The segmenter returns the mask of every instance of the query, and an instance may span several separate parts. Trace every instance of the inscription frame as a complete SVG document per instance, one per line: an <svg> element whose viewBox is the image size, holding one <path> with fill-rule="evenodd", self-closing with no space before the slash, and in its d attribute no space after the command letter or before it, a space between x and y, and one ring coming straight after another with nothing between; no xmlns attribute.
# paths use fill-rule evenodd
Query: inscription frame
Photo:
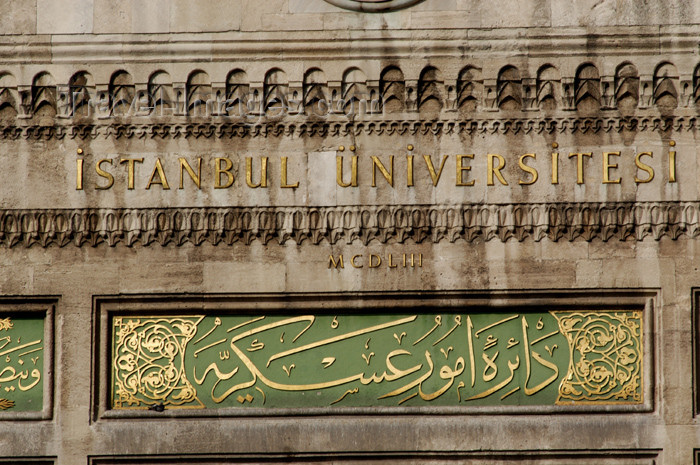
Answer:
<svg viewBox="0 0 700 465"><path fill-rule="evenodd" d="M59 299L55 297L17 296L5 296L0 299L0 313L12 313L41 316L44 320L44 330L43 339L44 343L43 384L43 401L42 409L38 411L22 411L13 412L12 409L0 411L0 421L7 421L28 420L53 420L54 404L54 318Z"/></svg>
<svg viewBox="0 0 700 465"><path fill-rule="evenodd" d="M656 314L654 310L658 289L588 289L575 291L564 290L452 291L273 293L184 294L133 294L93 296L93 369L91 421L142 418L276 417L330 415L396 415L404 414L433 415L587 413L630 413L653 412L656 404L655 359L656 346L653 336ZM314 407L267 408L167 409L161 411L112 409L110 397L112 391L111 368L112 335L111 319L116 316L185 316L191 314L238 314L242 313L289 314L311 313L330 316L339 310L352 314L384 309L393 312L423 310L444 311L466 309L470 312L497 312L512 308L520 312L533 312L544 307L550 310L637 310L642 312L644 324L641 336L643 347L642 402L634 405L604 405L586 404L570 405L470 406Z"/></svg>

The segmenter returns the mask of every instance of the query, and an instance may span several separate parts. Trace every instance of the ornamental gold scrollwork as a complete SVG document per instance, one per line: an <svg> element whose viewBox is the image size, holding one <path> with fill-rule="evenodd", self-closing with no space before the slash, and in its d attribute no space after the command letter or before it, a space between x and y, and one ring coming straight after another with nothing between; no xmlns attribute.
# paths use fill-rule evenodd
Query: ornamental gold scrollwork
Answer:
<svg viewBox="0 0 700 465"><path fill-rule="evenodd" d="M185 375L184 358L186 347L197 331L197 325L203 317L194 317L142 318L115 317L114 322L114 346L113 367L115 376L114 383L114 407L119 408L147 408L155 404L185 408L204 408L197 396L196 391Z"/></svg>
<svg viewBox="0 0 700 465"><path fill-rule="evenodd" d="M561 333L566 336L571 354L567 376L561 382L556 404L564 404L607 401L606 403L642 401L642 311L632 311L630 312L588 312L584 313L552 312L558 321Z"/></svg>

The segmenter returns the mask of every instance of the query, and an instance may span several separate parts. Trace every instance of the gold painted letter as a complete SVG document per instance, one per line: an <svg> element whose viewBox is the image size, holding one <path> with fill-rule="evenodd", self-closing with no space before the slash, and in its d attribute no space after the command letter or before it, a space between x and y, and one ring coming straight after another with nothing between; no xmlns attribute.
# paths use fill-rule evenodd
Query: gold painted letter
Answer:
<svg viewBox="0 0 700 465"><path fill-rule="evenodd" d="M201 168L202 158L198 157L197 159L198 167L197 175L189 164L185 158L179 158L180 168L180 184L179 189L183 189L183 183L184 171L188 171L187 172L197 187L201 190Z"/></svg>
<svg viewBox="0 0 700 465"><path fill-rule="evenodd" d="M390 158L390 170L389 172L376 156L372 156L373 167L372 172L372 187L376 187L376 168L378 168L388 183L393 187L393 175L394 157L393 154Z"/></svg>
<svg viewBox="0 0 700 465"><path fill-rule="evenodd" d="M584 184L584 172L583 157L587 157L591 158L593 153L570 153L569 158L577 157L577 184Z"/></svg>
<svg viewBox="0 0 700 465"><path fill-rule="evenodd" d="M144 159L140 158L130 159L122 158L120 160L120 164L126 163L128 164L127 168L128 178L128 186L127 186L129 190L133 190L134 188L135 167L135 163L143 163Z"/></svg>
<svg viewBox="0 0 700 465"><path fill-rule="evenodd" d="M108 180L107 185L103 186L95 185L95 189L104 190L108 189L112 187L114 183L114 178L112 174L101 169L102 163L106 162L112 166L112 159L103 159L98 161L95 167L96 172L99 176L104 178Z"/></svg>
<svg viewBox="0 0 700 465"><path fill-rule="evenodd" d="M429 155L424 155L423 157L425 161L429 171L434 187L437 187L439 181L445 164L448 158L447 154L443 157L438 171L436 172L432 161L432 157ZM469 167L466 167L465 170L469 170ZM459 173L459 166L458 171Z"/></svg>
<svg viewBox="0 0 700 465"><path fill-rule="evenodd" d="M525 154L520 157L519 162L519 167L524 171L531 175L531 180L527 181L519 180L519 185L530 185L535 183L538 179L538 174L537 170L524 164L524 158L531 158L536 159L536 154L532 153L529 154Z"/></svg>
<svg viewBox="0 0 700 465"><path fill-rule="evenodd" d="M281 157L281 188L295 188L299 187L299 182L292 184L288 184L288 157Z"/></svg>
<svg viewBox="0 0 700 465"><path fill-rule="evenodd" d="M162 166L160 158L157 158L153 171L151 175L148 183L146 187L147 191L150 188L152 184L160 184L165 191L170 189ZM157 172L159 179L157 182L153 182Z"/></svg>
<svg viewBox="0 0 700 465"><path fill-rule="evenodd" d="M267 186L267 165L268 157L261 157L261 169L260 182L256 184L253 183L252 178L252 157L246 157L246 182L249 187L254 188L259 188L257 187L266 188Z"/></svg>
<svg viewBox="0 0 700 465"><path fill-rule="evenodd" d="M673 151L669 151L669 183L676 183L676 151L672 150ZM669 144L671 147L675 147L676 144L675 141L670 141Z"/></svg>
<svg viewBox="0 0 700 465"><path fill-rule="evenodd" d="M333 255L329 255L329 269L334 267L335 268L344 268L343 258L343 254L339 255L337 262Z"/></svg>
<svg viewBox="0 0 700 465"><path fill-rule="evenodd" d="M615 180L610 180L610 168L617 169L618 165L616 164L610 164L609 159L610 156L620 156L620 152L603 152L603 179L602 184L620 184L622 179L618 178Z"/></svg>
<svg viewBox="0 0 700 465"><path fill-rule="evenodd" d="M463 155L456 155L456 186L474 186L475 180L464 182L463 176L465 171L470 171L472 166L464 166L463 161L465 159L474 159L474 154L465 154Z"/></svg>
<svg viewBox="0 0 700 465"><path fill-rule="evenodd" d="M645 179L640 179L635 174L635 183L639 184L640 183L646 183L651 182L654 178L654 171L652 167L642 162L641 159L642 156L648 156L653 159L653 152L641 152L637 154L635 160L635 164L638 169L647 172L649 176Z"/></svg>
<svg viewBox="0 0 700 465"><path fill-rule="evenodd" d="M487 185L492 186L494 185L494 180L493 175L495 174L499 181L503 185L508 185L508 184L501 174L500 170L504 168L506 163L504 158L500 155L496 154L487 154ZM494 167L493 159L498 159L498 166Z"/></svg>
<svg viewBox="0 0 700 465"><path fill-rule="evenodd" d="M215 158L215 189L229 188L234 182L234 176L231 172L233 165L232 161L228 158ZM229 180L225 184L221 185L221 174L225 174ZM221 168L221 161L225 162L226 166L225 168Z"/></svg>
<svg viewBox="0 0 700 465"><path fill-rule="evenodd" d="M82 159L76 159L77 165L76 186L76 190L83 190L83 166L84 160Z"/></svg>
<svg viewBox="0 0 700 465"><path fill-rule="evenodd" d="M354 155L351 159L351 180L348 184L343 181L343 156L336 156L337 166L337 184L341 187L358 187L358 172L357 168L358 164L358 156Z"/></svg>
<svg viewBox="0 0 700 465"><path fill-rule="evenodd" d="M351 265L355 268L363 268L363 266L362 264L358 264L357 265L356 260L358 257L360 258L363 256L360 254L357 255L354 255L351 259ZM341 255L341 259L342 261L342 257Z"/></svg>

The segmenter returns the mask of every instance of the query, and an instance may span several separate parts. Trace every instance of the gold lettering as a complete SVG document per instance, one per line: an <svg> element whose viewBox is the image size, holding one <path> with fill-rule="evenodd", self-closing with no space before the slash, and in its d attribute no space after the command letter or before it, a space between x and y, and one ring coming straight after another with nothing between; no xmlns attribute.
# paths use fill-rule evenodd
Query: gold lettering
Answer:
<svg viewBox="0 0 700 465"><path fill-rule="evenodd" d="M413 253L410 254L410 265L407 264L407 258L409 255L404 253L403 256L403 267L406 268L407 266L414 267L416 266L415 257ZM418 255L418 267L422 267L422 253Z"/></svg>
<svg viewBox="0 0 700 465"><path fill-rule="evenodd" d="M529 154L525 154L520 157L519 162L519 167L524 171L531 175L531 180L527 181L519 180L519 185L530 185L535 183L538 179L538 174L537 170L524 164L524 158L531 158L536 159L536 154L532 153Z"/></svg>
<svg viewBox="0 0 700 465"><path fill-rule="evenodd" d="M292 184L288 184L288 157L281 157L281 188L295 188L299 187L299 182Z"/></svg>
<svg viewBox="0 0 700 465"><path fill-rule="evenodd" d="M463 161L465 159L474 159L474 154L465 154L463 155L456 155L456 186L474 186L475 180L464 182L463 176L465 171L470 171L472 166L464 166Z"/></svg>
<svg viewBox="0 0 700 465"><path fill-rule="evenodd" d="M559 153L557 152L553 152L551 153L552 161L552 175L551 182L554 186L555 185L559 183L558 178L558 173Z"/></svg>
<svg viewBox="0 0 700 465"><path fill-rule="evenodd" d="M398 265L397 264L393 264L392 259L392 254L390 253L388 257L388 267L391 268L397 268Z"/></svg>
<svg viewBox="0 0 700 465"><path fill-rule="evenodd" d="M201 189L201 170L202 158L198 156L197 161L198 170L196 174L189 164L185 158L179 158L180 168L180 184L179 189L183 189L184 173L186 170L190 177L198 188Z"/></svg>
<svg viewBox="0 0 700 465"><path fill-rule="evenodd" d="M500 170L505 167L505 159L501 155L495 154L487 154L487 185L492 186L494 185L494 179L493 175L495 174L499 181L503 185L508 185L508 184L501 174ZM498 159L498 166L494 167L493 159Z"/></svg>
<svg viewBox="0 0 700 465"><path fill-rule="evenodd" d="M363 265L361 264L356 264L356 262L355 262L358 257L360 258L363 256L360 254L356 255L354 255L351 259L351 265L355 268L363 268Z"/></svg>
<svg viewBox="0 0 700 465"><path fill-rule="evenodd" d="M343 258L343 254L339 255L337 262L333 255L329 255L329 269L332 268L344 268Z"/></svg>
<svg viewBox="0 0 700 465"><path fill-rule="evenodd" d="M609 159L610 156L620 156L620 151L615 152L603 152L603 179L602 184L620 184L622 179L618 178L615 180L610 180L610 169L617 169L618 165L616 164L610 164Z"/></svg>
<svg viewBox="0 0 700 465"><path fill-rule="evenodd" d="M652 167L642 162L641 159L642 156L648 156L653 159L653 152L641 152L637 154L635 160L635 164L638 169L647 172L649 176L645 179L640 179L635 174L635 183L639 184L640 183L646 183L651 182L654 178L654 171Z"/></svg>
<svg viewBox="0 0 700 465"><path fill-rule="evenodd" d="M669 151L669 183L676 183L676 151ZM676 144L675 141L670 141L669 144L671 147L675 147Z"/></svg>
<svg viewBox="0 0 700 465"><path fill-rule="evenodd" d="M83 166L84 160L82 159L77 159L76 161L77 165L76 184L76 190L83 190Z"/></svg>
<svg viewBox="0 0 700 465"><path fill-rule="evenodd" d="M445 164L448 158L447 154L443 157L438 171L436 172L430 155L424 155L423 157L425 161L429 171L434 187L437 187L439 181ZM468 170L471 168L469 167L464 168L464 170ZM458 163L458 177L460 172Z"/></svg>
<svg viewBox="0 0 700 465"><path fill-rule="evenodd" d="M343 156L336 156L337 168L337 184L341 187L347 188L351 186L356 188L358 185L358 156L354 155L351 159L351 181L346 184L343 180Z"/></svg>
<svg viewBox="0 0 700 465"><path fill-rule="evenodd" d="M157 158L153 171L151 175L148 183L146 187L147 191L150 188L152 184L160 184L165 191L170 189L162 166L160 158ZM157 172L159 177L159 181L154 181Z"/></svg>
<svg viewBox="0 0 700 465"><path fill-rule="evenodd" d="M228 158L215 158L215 189L229 188L234 182L234 176L231 172L233 165L232 161ZM229 180L225 184L221 185L221 174L225 174ZM225 168L221 168L221 162L225 162L226 166Z"/></svg>
<svg viewBox="0 0 700 465"><path fill-rule="evenodd" d="M372 156L373 167L372 172L372 187L376 187L376 169L378 168L383 176L389 184L393 187L393 172L394 158L393 154L390 158L390 171L388 171L382 163L377 156Z"/></svg>
<svg viewBox="0 0 700 465"><path fill-rule="evenodd" d="M414 186L414 167L413 160L414 156L412 155L407 155L407 187L411 187Z"/></svg>
<svg viewBox="0 0 700 465"><path fill-rule="evenodd" d="M584 184L584 172L583 157L587 157L592 158L592 153L588 153L570 153L569 158L577 157L577 184Z"/></svg>
<svg viewBox="0 0 700 465"><path fill-rule="evenodd" d="M130 191L134 189L135 167L135 163L143 163L144 159L142 158L120 158L120 164L127 163L128 183L127 187Z"/></svg>
<svg viewBox="0 0 700 465"><path fill-rule="evenodd" d="M369 263L369 268L376 268L380 266L382 261L380 255L370 254ZM376 264L374 264L373 259L374 258L378 259L377 260Z"/></svg>
<svg viewBox="0 0 700 465"><path fill-rule="evenodd" d="M254 188L267 188L267 165L268 157L261 157L261 167L260 182L256 184L253 183L252 178L253 177L252 170L252 157L246 157L246 182L249 187Z"/></svg>
<svg viewBox="0 0 700 465"><path fill-rule="evenodd" d="M112 166L112 159L100 159L95 166L96 173L101 177L107 179L107 185L103 186L95 185L95 188L99 190L104 190L108 189L112 187L114 183L114 178L112 174L102 169L101 168L102 163L106 162Z"/></svg>

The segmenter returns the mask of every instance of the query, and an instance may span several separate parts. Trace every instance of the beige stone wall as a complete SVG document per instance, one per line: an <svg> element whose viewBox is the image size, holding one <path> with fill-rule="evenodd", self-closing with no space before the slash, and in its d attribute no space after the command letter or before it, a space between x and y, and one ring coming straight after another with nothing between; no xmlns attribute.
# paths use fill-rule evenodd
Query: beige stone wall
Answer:
<svg viewBox="0 0 700 465"><path fill-rule="evenodd" d="M575 4L562 0L552 0L521 2L483 2L471 0L429 0L408 10L376 15L359 15L316 0L270 0L263 2L252 1L204 0L196 3L177 0L160 0L154 1L130 0L117 4L104 0L83 0L72 2L61 0L31 0L18 4L7 2L2 7L2 33L15 35L110 34L146 34L181 33L305 31L316 30L413 30L483 28L550 28L656 26L673 26L700 23L700 9L695 2L684 0L643 3L632 1L582 1Z"/></svg>
<svg viewBox="0 0 700 465"><path fill-rule="evenodd" d="M318 0L100 1L29 0L0 3L0 296L6 302L55 299L54 398L49 420L0 419L0 463L61 464L217 464L275 462L522 464L691 464L700 448L695 369L700 216L697 137L700 6L695 1L512 1L428 0L406 10L382 14L352 13ZM169 411L130 419L103 416L105 365L97 299L124 295L147 303L149 297L219 296L224 299L255 292L283 300L286 292L353 297L387 291L410 294L462 293L493 309L525 300L547 308L580 303L615 307L633 297L648 304L652 340L647 387L650 404L640 411L564 413L508 412L433 414L341 414L286 416L183 415ZM245 94L264 108L251 116L195 113L183 103L165 116L116 114L108 108L83 115L72 112L68 99L76 73L87 73L81 87L95 102L119 89L126 100L148 94L155 84L167 86L173 96L202 84L213 98L231 93L230 71L245 70ZM350 117L340 110L319 116L309 115L306 99L311 82L331 104L346 95L349 83L359 83L381 103L394 96L403 108L379 104ZM329 269L328 256L342 254L423 253L422 269ZM178 157L201 158L205 160L203 189L179 189ZM336 186L336 156L360 156L360 185L355 191ZM253 190L245 185L245 156L257 166L263 156L271 157L271 187ZM280 119L263 107L269 85L283 83L283 98L301 101ZM231 157L237 182L227 191L212 186L213 158ZM370 185L372 155L385 162L395 155L396 185ZM471 175L477 181L473 189L455 185L455 156L474 152ZM488 153L502 154L509 186L486 184ZM531 186L520 185L519 156L535 152L540 181ZM619 151L620 184L602 184L603 151ZM116 186L108 190L95 190L95 162L111 159ZM421 158L449 156L441 186L434 188ZM655 181L637 184L636 154L650 150ZM145 188L157 157L162 159L172 189ZM133 191L126 187L125 157L145 158ZM591 152L584 184L576 184L576 165L569 153ZM289 157L289 172L300 188L280 188L281 156ZM560 153L560 184L551 183L551 155L555 142ZM406 155L416 156L415 186L406 185ZM77 160L84 160L84 187L76 189ZM676 181L669 180L669 152L676 152ZM401 79L384 74L392 66L401 70ZM400 83L401 92L389 93L390 83ZM588 63L598 74L580 74ZM595 90L587 101L587 78ZM630 76L629 93L619 84ZM266 78L278 68L285 77Z"/></svg>

